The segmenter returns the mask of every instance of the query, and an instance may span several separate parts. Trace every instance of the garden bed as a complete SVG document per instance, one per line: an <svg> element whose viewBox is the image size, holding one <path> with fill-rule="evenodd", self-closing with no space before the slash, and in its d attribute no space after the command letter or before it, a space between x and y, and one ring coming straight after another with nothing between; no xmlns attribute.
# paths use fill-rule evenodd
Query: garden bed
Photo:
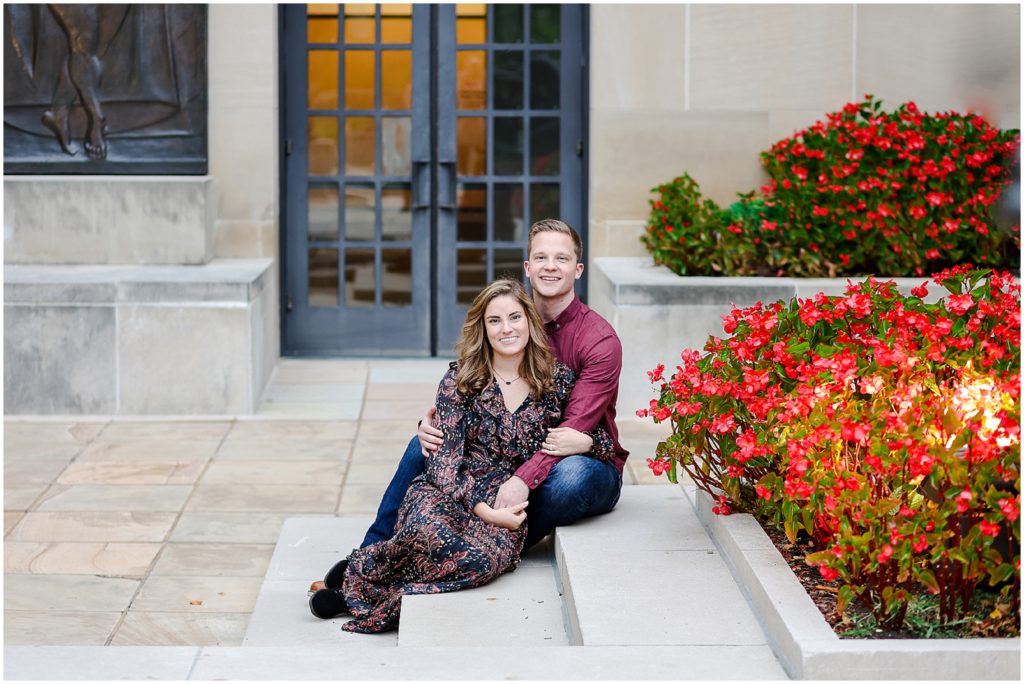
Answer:
<svg viewBox="0 0 1024 684"><path fill-rule="evenodd" d="M773 649L787 671L795 679L959 679L1020 680L1020 638L926 639L857 638L840 640L772 541L750 514L715 515L711 510L716 503L705 493L685 484L682 488L723 555L762 623Z"/></svg>

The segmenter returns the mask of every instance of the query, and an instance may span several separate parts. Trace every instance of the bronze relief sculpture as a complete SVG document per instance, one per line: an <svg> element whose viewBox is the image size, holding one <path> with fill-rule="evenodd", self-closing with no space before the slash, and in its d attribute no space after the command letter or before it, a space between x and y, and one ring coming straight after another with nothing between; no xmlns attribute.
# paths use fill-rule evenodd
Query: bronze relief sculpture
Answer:
<svg viewBox="0 0 1024 684"><path fill-rule="evenodd" d="M4 99L4 173L206 173L206 6L199 5L67 4L31 5L11 4L4 6L5 50Z"/></svg>

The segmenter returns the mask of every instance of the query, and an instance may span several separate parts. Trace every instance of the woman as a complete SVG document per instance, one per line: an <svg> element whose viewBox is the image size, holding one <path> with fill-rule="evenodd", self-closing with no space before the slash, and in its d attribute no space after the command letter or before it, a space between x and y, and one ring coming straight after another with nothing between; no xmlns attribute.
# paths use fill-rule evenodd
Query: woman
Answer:
<svg viewBox="0 0 1024 684"><path fill-rule="evenodd" d="M401 505L393 538L357 550L329 570L323 588L310 597L310 610L324 620L348 611L356 618L343 625L344 631L370 633L397 628L402 595L447 592L481 585L517 566L526 534L526 503L500 510L491 507L498 489L523 462L539 450L548 429L558 425L573 384L572 371L552 358L542 322L521 282L500 279L484 289L472 303L456 349L458 356L441 382L436 399L437 418L445 440L436 454L427 458L425 473L413 481ZM612 441L602 427L592 432L594 457L609 459L614 456Z"/></svg>

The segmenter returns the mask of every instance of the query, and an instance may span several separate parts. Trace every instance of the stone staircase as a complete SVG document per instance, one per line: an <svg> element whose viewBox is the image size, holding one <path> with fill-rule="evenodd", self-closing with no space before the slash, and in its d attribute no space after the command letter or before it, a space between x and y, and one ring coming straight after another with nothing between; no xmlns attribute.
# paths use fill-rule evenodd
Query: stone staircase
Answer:
<svg viewBox="0 0 1024 684"><path fill-rule="evenodd" d="M305 603L308 584L359 543L370 521L365 518L298 518L286 520L241 648L197 647L193 649L148 647L6 647L5 677L9 679L153 678L210 679L787 679L752 610L682 491L672 485L626 486L614 512L558 530L551 541L530 550L517 570L473 591L404 598L400 631L378 635L347 634L339 628L346 617L324 622L311 616Z"/></svg>

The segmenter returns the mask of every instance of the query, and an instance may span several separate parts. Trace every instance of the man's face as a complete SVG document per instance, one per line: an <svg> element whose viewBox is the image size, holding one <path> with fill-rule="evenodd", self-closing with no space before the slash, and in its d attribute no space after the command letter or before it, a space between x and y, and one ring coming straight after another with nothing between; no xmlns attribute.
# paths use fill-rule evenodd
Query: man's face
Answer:
<svg viewBox="0 0 1024 684"><path fill-rule="evenodd" d="M577 262L573 241L569 235L557 232L542 232L535 235L531 245L529 257L524 266L534 293L542 298L557 298L565 295L572 290L575 282L582 274L584 268L583 264Z"/></svg>

